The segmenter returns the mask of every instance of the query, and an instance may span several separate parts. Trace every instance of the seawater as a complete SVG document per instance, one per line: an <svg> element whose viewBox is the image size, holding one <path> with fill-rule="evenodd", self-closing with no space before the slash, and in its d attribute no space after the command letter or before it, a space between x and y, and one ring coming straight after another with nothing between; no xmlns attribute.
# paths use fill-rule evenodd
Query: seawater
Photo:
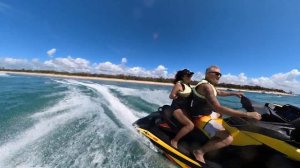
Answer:
<svg viewBox="0 0 300 168"><path fill-rule="evenodd" d="M45 77L0 74L0 168L29 167L110 167L154 167L158 168L175 167L164 157L148 148L137 134L131 124L138 119L145 116L154 111L162 105L172 103L168 97L171 87L141 84L135 84L104 81L82 80ZM300 107L300 96L284 96L250 93L245 93L245 95L254 100L262 102L266 101L281 104L292 104ZM220 98L221 103L227 106L238 109L241 108L237 97L227 97L225 98Z"/></svg>

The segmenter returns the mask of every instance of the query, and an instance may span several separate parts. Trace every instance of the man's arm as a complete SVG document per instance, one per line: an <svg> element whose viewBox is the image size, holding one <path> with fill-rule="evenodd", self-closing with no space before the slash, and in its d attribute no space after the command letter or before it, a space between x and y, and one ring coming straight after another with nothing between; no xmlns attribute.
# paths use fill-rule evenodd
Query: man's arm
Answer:
<svg viewBox="0 0 300 168"><path fill-rule="evenodd" d="M242 92L228 92L220 90L217 90L217 95L220 96L236 96L240 98L240 97L244 95Z"/></svg>
<svg viewBox="0 0 300 168"><path fill-rule="evenodd" d="M238 117L242 117L253 118L259 120L261 119L261 117L259 113L255 112L244 112L237 110L232 109L227 107L222 106L219 102L215 95L214 95L212 87L208 85L204 84L203 87L203 91L204 95L207 100L209 104L211 104L214 110L219 113L231 116ZM198 89L200 88L199 86Z"/></svg>

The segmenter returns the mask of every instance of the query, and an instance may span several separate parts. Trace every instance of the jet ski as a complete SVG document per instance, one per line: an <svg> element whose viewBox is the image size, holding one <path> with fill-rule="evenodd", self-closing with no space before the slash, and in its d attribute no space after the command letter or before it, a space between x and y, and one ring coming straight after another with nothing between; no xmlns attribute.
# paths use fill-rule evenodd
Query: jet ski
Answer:
<svg viewBox="0 0 300 168"><path fill-rule="evenodd" d="M199 162L194 157L192 151L200 147L210 139L198 128L199 123L195 123L195 129L190 133L181 139L178 144L178 149L172 148L170 141L182 126L172 115L172 110L170 106L165 105L149 115L134 122L133 125L140 134L149 141L152 148L166 156L169 160L181 167L186 168L191 167L193 168L204 167L277 167L282 164L282 167L300 167L300 131L299 108L289 105L282 106L274 104L266 104L260 107L245 97L241 99L242 106L248 111L256 111L261 113L263 117L261 121L256 121L249 119L234 117L229 117L225 119L220 119L226 130L228 130L234 139L232 145L213 152L210 152L205 155L206 163ZM293 111L291 116L291 111Z"/></svg>
<svg viewBox="0 0 300 168"><path fill-rule="evenodd" d="M241 103L243 108L248 112L256 111L260 113L262 116L262 120L265 121L275 122L286 123L290 123L296 126L296 127L300 127L300 120L300 108L289 104L283 105L267 103L261 103L251 100L248 98L242 95L241 99Z"/></svg>

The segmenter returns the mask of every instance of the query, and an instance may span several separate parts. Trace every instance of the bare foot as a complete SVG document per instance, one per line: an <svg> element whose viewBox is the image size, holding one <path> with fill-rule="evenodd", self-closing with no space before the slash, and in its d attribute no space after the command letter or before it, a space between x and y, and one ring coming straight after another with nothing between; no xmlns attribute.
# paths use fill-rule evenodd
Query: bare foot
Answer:
<svg viewBox="0 0 300 168"><path fill-rule="evenodd" d="M178 142L173 139L171 141L171 146L173 146L176 150L178 147Z"/></svg>
<svg viewBox="0 0 300 168"><path fill-rule="evenodd" d="M204 157L204 153L200 150L194 150L193 153L196 159L197 160L203 163L205 163Z"/></svg>

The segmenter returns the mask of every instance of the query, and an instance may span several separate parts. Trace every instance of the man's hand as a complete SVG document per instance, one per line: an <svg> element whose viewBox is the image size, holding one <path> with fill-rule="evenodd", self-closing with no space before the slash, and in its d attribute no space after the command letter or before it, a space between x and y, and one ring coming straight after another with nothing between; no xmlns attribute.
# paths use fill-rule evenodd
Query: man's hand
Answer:
<svg viewBox="0 0 300 168"><path fill-rule="evenodd" d="M242 92L235 92L234 95L240 98L245 95L244 94L243 92Z"/></svg>
<svg viewBox="0 0 300 168"><path fill-rule="evenodd" d="M260 116L262 115L257 112L247 112L246 115L247 113L247 118L253 118L251 119L261 120L262 117Z"/></svg>

